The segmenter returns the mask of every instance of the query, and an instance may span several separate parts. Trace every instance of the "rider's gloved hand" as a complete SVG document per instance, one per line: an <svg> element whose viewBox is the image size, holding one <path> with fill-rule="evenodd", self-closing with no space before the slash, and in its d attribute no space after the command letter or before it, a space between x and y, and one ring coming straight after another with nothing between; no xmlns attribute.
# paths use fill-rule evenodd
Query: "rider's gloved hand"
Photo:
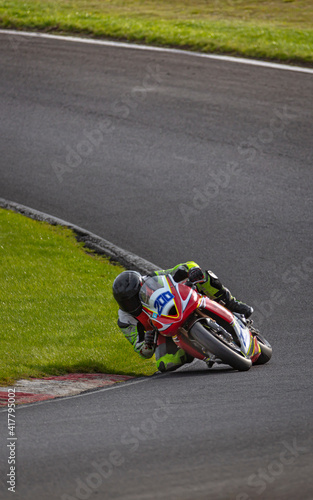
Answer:
<svg viewBox="0 0 313 500"><path fill-rule="evenodd" d="M145 336L144 339L146 347L150 349L153 349L155 341L155 331L151 330L145 332Z"/></svg>
<svg viewBox="0 0 313 500"><path fill-rule="evenodd" d="M188 277L189 281L194 284L204 282L205 278L202 270L198 267L194 267L189 270Z"/></svg>

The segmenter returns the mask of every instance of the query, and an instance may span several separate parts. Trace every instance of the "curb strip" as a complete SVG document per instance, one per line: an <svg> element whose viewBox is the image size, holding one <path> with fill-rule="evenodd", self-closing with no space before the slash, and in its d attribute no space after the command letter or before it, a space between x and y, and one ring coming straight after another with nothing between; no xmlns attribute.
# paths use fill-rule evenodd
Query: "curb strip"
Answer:
<svg viewBox="0 0 313 500"><path fill-rule="evenodd" d="M13 386L7 387L0 387L0 407L4 407L8 406L8 401L12 396L14 387L14 405L26 404L58 398L71 396L79 394L83 392L90 391L107 386L111 386L117 383L125 382L134 378L133 376L106 374L99 374L75 373L62 376L55 376L39 378L32 378L28 380L18 380Z"/></svg>

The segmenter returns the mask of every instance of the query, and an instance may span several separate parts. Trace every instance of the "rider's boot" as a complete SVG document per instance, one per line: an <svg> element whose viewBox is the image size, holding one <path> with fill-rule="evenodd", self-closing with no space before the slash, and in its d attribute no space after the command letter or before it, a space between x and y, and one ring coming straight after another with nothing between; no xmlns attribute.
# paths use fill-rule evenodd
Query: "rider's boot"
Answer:
<svg viewBox="0 0 313 500"><path fill-rule="evenodd" d="M227 288L223 287L224 289L224 293L222 297L218 300L222 300L225 304L226 307L231 311L245 316L245 318L249 318L253 312L253 308L250 306L246 304L235 299Z"/></svg>
<svg viewBox="0 0 313 500"><path fill-rule="evenodd" d="M253 308L244 303L237 300L233 297L228 289L224 287L219 279L212 271L208 270L209 271L205 271L205 278L203 282L197 285L200 292L205 294L217 301L223 303L230 310L237 313L242 314L247 318L249 318L253 312Z"/></svg>

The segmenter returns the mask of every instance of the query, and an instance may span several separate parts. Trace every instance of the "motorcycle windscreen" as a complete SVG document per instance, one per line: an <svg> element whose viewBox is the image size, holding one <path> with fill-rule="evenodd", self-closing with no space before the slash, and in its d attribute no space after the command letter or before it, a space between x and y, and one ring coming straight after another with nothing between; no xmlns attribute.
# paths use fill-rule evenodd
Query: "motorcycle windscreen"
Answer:
<svg viewBox="0 0 313 500"><path fill-rule="evenodd" d="M175 302L173 293L172 293L168 282L165 276L154 276L147 279L143 285L140 292L140 299L145 307L151 311L153 317L163 316L167 316L176 317L178 313Z"/></svg>

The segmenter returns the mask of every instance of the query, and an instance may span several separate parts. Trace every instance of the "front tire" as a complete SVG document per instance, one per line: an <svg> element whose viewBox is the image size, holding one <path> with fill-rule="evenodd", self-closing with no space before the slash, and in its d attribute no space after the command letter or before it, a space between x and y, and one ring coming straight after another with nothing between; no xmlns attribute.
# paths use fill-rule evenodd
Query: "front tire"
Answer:
<svg viewBox="0 0 313 500"><path fill-rule="evenodd" d="M189 333L191 338L197 342L206 351L214 355L233 368L240 371L246 371L250 369L252 365L251 359L244 357L244 355L236 351L231 347L215 336L206 328L198 321L191 328Z"/></svg>
<svg viewBox="0 0 313 500"><path fill-rule="evenodd" d="M272 348L271 346L268 342L262 335L258 334L256 336L258 342L261 349L261 354L253 365L262 365L266 363L271 359L272 355Z"/></svg>

